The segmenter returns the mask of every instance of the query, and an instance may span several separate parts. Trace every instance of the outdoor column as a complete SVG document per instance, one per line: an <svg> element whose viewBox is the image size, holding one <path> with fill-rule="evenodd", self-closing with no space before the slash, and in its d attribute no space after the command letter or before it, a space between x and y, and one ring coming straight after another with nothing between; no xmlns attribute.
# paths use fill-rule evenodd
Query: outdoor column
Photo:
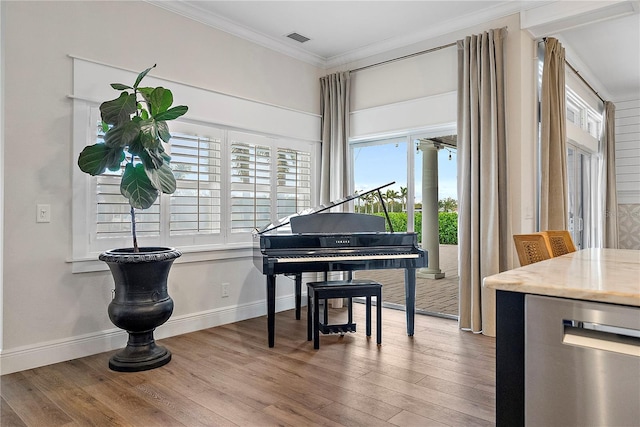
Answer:
<svg viewBox="0 0 640 427"><path fill-rule="evenodd" d="M439 232L438 209L438 149L429 140L420 142L419 147L423 154L422 179L422 248L426 250L428 254L428 268L417 269L417 276L421 278L440 279L446 277L439 267Z"/></svg>

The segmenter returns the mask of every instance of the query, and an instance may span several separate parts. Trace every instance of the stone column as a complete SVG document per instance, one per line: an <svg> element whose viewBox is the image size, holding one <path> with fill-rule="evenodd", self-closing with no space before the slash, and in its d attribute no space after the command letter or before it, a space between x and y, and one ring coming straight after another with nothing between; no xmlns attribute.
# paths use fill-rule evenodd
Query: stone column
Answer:
<svg viewBox="0 0 640 427"><path fill-rule="evenodd" d="M438 211L438 150L434 144L430 141L420 141L419 148L423 153L422 178L422 248L428 252L428 264L427 268L422 268L417 271L417 276L421 278L440 279L445 277L445 273L442 272L439 267L439 234Z"/></svg>

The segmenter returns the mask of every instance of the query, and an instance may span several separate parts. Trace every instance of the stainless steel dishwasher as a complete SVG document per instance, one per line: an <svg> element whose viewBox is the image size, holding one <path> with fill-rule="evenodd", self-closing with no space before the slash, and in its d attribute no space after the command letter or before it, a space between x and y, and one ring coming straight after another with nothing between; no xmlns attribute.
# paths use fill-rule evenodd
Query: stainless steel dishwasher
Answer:
<svg viewBox="0 0 640 427"><path fill-rule="evenodd" d="M532 295L526 295L525 300L525 423L526 427L539 426L640 426L640 308Z"/></svg>

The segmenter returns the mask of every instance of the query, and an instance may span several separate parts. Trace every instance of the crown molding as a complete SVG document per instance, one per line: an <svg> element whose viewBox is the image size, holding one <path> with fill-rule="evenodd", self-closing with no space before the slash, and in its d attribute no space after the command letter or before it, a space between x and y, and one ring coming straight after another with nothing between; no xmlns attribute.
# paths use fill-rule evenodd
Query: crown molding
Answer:
<svg viewBox="0 0 640 427"><path fill-rule="evenodd" d="M517 13L521 13L521 29L527 30L535 37L546 36L561 29L565 29L587 24L595 21L638 12L640 8L640 0L630 0L582 1L578 2L554 0L544 1L537 0L511 1L500 4L475 13L466 15L419 30L403 36L396 37L339 55L327 58L309 52L284 40L274 38L237 23L207 10L201 6L198 1L186 0L143 0L148 3L259 45L302 61L322 69L334 68L425 41Z"/></svg>
<svg viewBox="0 0 640 427"><path fill-rule="evenodd" d="M143 0L148 3L225 32L251 42L273 50L321 68L325 68L326 61L323 57L313 54L282 41L255 31L247 27L243 26L211 12L199 6L197 1L177 1L155 0Z"/></svg>
<svg viewBox="0 0 640 427"><path fill-rule="evenodd" d="M640 1L618 0L609 0L607 1L596 1L576 2L558 1L524 10L521 17L521 29L529 31L535 38L539 38L556 34L562 31L579 27L601 21L620 17L640 12Z"/></svg>
<svg viewBox="0 0 640 427"><path fill-rule="evenodd" d="M363 59L410 45L485 22L519 12L533 4L540 4L540 1L517 1L505 3L485 10L415 32L409 35L390 39L348 52L342 55L328 58L313 54L305 50L281 40L263 34L213 13L199 6L197 1L183 0L178 1L156 0L143 0L148 3L257 44L310 64L320 68L326 69Z"/></svg>
<svg viewBox="0 0 640 427"><path fill-rule="evenodd" d="M337 56L326 59L326 68L331 68L357 61L376 55L381 54L415 44L421 42L468 28L487 22L514 14L519 12L533 4L539 4L539 1L521 1L505 3L472 14L461 16L453 20L443 22L418 31L413 32L404 36L397 37L377 43Z"/></svg>

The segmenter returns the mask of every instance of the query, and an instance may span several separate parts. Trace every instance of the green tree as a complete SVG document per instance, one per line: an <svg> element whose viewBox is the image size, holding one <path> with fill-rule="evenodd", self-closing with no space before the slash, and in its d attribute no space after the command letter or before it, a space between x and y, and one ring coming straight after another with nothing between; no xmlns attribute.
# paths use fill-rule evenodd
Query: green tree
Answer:
<svg viewBox="0 0 640 427"><path fill-rule="evenodd" d="M400 198L400 194L395 190L389 189L384 193L384 198L387 204L388 208L388 210L394 212L395 210L394 211L395 202Z"/></svg>
<svg viewBox="0 0 640 427"><path fill-rule="evenodd" d="M439 212L457 212L458 207L457 200L454 199L449 197L438 201L438 204Z"/></svg>

